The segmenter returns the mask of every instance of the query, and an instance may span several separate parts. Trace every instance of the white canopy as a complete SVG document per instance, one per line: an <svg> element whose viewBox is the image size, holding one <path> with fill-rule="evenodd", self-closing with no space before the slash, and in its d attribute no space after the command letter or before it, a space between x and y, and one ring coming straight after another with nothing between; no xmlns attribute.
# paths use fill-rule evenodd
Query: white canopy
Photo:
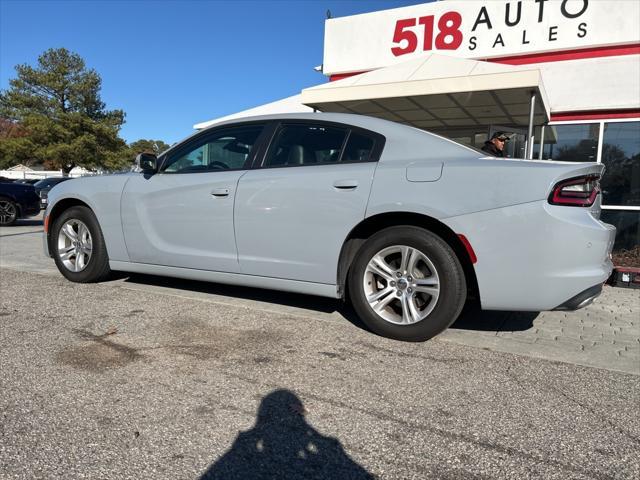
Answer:
<svg viewBox="0 0 640 480"><path fill-rule="evenodd" d="M208 121L199 123L194 125L194 129L203 129L220 122L237 118L249 117L272 114L310 112L314 109L307 106L302 103L300 94L265 104L249 109Z"/></svg>
<svg viewBox="0 0 640 480"><path fill-rule="evenodd" d="M365 114L413 125L420 128L448 127L499 124L504 125L528 125L532 93L537 95L534 124L541 124L549 121L549 104L540 71L536 68L517 68L507 65L457 58L435 54L429 54L424 57L302 90L301 101L310 107L323 111Z"/></svg>

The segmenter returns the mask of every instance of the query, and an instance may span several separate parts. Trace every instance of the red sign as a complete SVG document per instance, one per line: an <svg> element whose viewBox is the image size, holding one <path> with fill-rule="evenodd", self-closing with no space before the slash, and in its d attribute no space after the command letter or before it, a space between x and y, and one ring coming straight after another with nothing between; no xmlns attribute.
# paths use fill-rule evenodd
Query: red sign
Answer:
<svg viewBox="0 0 640 480"><path fill-rule="evenodd" d="M417 34L408 28L416 26L416 22L425 28L423 28L423 36L422 51L429 51L433 49L434 37L435 33L435 49L440 50L455 50L462 44L463 36L460 28L462 21L462 17L459 12L449 11L440 16L437 25L437 32L434 31L434 15L423 16L416 19L415 18L398 20L396 24L393 39L394 43L399 44L404 40L408 41L406 47L396 46L391 48L391 52L396 56L412 53L416 51L418 40Z"/></svg>

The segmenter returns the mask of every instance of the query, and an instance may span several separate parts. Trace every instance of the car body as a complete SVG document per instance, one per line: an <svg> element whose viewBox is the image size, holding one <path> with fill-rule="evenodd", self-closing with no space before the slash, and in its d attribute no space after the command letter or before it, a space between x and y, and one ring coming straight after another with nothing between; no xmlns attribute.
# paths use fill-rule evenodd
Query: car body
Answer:
<svg viewBox="0 0 640 480"><path fill-rule="evenodd" d="M0 182L0 225L5 226L12 225L19 219L37 215L40 211L40 199L33 186L19 183L6 183Z"/></svg>
<svg viewBox="0 0 640 480"><path fill-rule="evenodd" d="M367 325L381 335L408 340L428 339L454 321L468 297L477 297L483 309L532 311L579 308L593 300L612 271L610 256L616 229L599 221L600 203L597 181L604 169L600 164L497 159L428 132L381 119L349 114L310 113L266 116L220 123L197 133L163 153L147 170L114 176L87 178L60 185L50 193L45 219L45 249L68 279L93 282L99 274L82 274L91 253L77 266L83 250L80 234L93 239L93 251L101 274L111 269L291 291L337 298L348 296Z"/></svg>
<svg viewBox="0 0 640 480"><path fill-rule="evenodd" d="M70 177L50 177L38 181L34 183L35 189L41 200L41 208L46 208L48 200L48 194L51 189L55 186L63 182L67 181L71 179Z"/></svg>
<svg viewBox="0 0 640 480"><path fill-rule="evenodd" d="M19 183L33 185L38 182L42 180L40 179L17 179L19 180L15 180L14 183Z"/></svg>

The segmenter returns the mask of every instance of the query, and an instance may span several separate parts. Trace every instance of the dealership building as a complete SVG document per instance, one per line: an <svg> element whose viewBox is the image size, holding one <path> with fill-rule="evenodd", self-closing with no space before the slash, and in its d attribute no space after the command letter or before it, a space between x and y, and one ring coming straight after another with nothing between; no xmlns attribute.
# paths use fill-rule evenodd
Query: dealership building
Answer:
<svg viewBox="0 0 640 480"><path fill-rule="evenodd" d="M261 114L308 111L356 113L383 118L431 131L479 149L494 132L505 131L512 135L505 152L511 157L556 161L599 162L607 166L603 180L603 220L618 227L616 249L630 249L640 245L640 0L536 0L506 1L446 0L437 2L326 20L322 72L330 80L278 101L195 125L198 129L232 118Z"/></svg>

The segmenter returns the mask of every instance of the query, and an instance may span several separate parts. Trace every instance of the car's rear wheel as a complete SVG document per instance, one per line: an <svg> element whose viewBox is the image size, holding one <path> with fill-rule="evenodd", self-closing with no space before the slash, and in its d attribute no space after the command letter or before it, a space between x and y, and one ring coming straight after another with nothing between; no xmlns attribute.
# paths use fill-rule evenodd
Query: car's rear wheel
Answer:
<svg viewBox="0 0 640 480"><path fill-rule="evenodd" d="M466 283L463 269L457 257L449 245L439 237L421 228L409 226L387 228L370 237L359 250L349 272L349 290L352 304L362 320L372 331L386 337L408 341L424 341L440 333L455 321L463 307L466 299Z"/></svg>
<svg viewBox="0 0 640 480"><path fill-rule="evenodd" d="M8 226L13 225L16 221L18 217L18 208L16 204L11 200L4 197L0 197L0 225L4 226Z"/></svg>
<svg viewBox="0 0 640 480"><path fill-rule="evenodd" d="M82 283L96 282L107 278L110 273L107 253L103 236L96 217L88 207L76 206L65 210L54 222L52 232L51 248L58 269L66 278L72 281Z"/></svg>

